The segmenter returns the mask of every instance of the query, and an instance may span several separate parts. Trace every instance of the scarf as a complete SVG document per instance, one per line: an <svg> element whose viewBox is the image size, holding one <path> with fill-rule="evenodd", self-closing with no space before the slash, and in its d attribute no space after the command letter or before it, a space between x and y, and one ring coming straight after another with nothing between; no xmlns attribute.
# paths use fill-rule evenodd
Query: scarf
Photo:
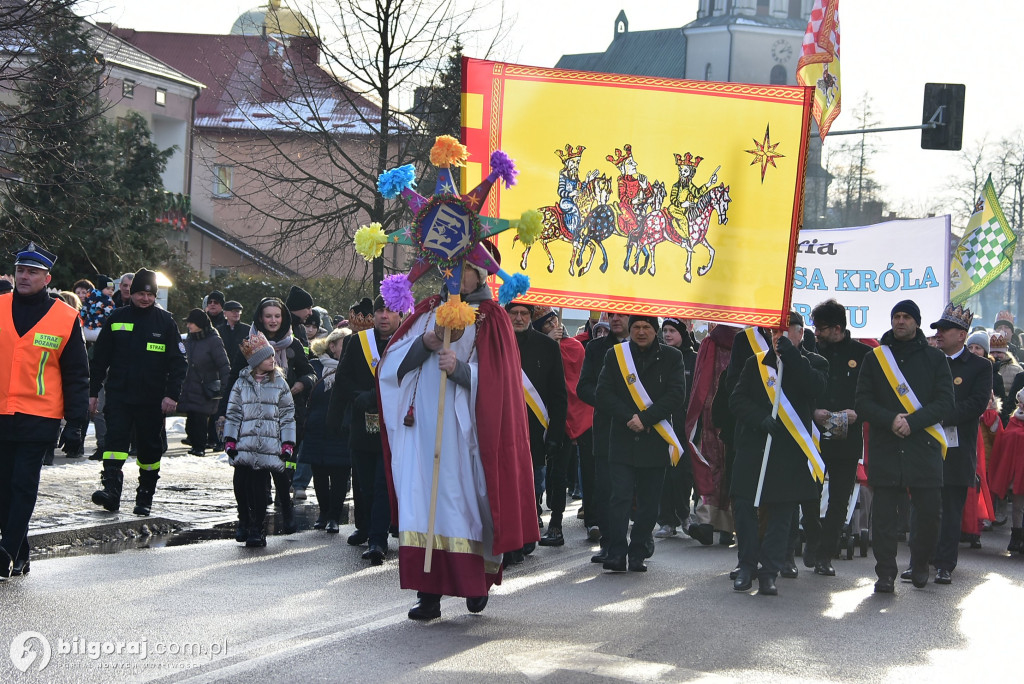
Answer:
<svg viewBox="0 0 1024 684"><path fill-rule="evenodd" d="M322 381L326 391L331 391L333 386L339 361L327 354L320 355L320 360L323 366L323 374Z"/></svg>

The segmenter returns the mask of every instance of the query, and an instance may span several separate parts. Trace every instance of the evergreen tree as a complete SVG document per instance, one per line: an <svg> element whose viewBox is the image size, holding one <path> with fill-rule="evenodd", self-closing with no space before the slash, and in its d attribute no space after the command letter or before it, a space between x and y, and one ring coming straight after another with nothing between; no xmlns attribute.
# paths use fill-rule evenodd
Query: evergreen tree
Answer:
<svg viewBox="0 0 1024 684"><path fill-rule="evenodd" d="M8 252L29 240L36 240L60 256L54 275L59 284L94 273L158 264L169 254L161 226L154 221L159 212L163 189L160 177L172 150L161 151L151 142L145 119L133 113L115 123L104 120L105 103L99 94L105 71L103 60L90 43L90 27L70 10L71 2L64 1L57 10L40 15L25 32L32 64L15 80L19 107L8 120L18 150L5 161L13 177L3 186L0 246Z"/></svg>

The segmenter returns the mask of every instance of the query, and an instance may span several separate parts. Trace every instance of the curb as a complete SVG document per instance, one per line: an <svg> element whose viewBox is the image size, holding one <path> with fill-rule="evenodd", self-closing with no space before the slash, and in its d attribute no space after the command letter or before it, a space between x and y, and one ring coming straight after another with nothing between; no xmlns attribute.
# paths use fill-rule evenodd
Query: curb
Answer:
<svg viewBox="0 0 1024 684"><path fill-rule="evenodd" d="M34 534L30 531L27 539L33 547L48 547L73 544L89 538L102 540L117 537L125 538L132 537L143 537L156 534L161 534L185 527L181 522L161 517L139 517L132 519L123 519L119 517L108 522L93 523L63 527L59 529L42 531Z"/></svg>

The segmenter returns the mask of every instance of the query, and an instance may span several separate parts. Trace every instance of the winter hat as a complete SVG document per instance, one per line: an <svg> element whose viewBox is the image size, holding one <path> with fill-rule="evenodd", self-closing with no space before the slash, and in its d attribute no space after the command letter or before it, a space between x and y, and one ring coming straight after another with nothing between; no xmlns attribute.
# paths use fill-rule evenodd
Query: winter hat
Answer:
<svg viewBox="0 0 1024 684"><path fill-rule="evenodd" d="M157 275L154 271L144 268L142 268L134 274L130 289L130 294L142 292L149 292L155 295L158 290L157 279Z"/></svg>
<svg viewBox="0 0 1024 684"><path fill-rule="evenodd" d="M1005 310L999 312L996 317L996 320L993 327L997 327L1002 324L1014 329L1014 317L1011 311Z"/></svg>
<svg viewBox="0 0 1024 684"><path fill-rule="evenodd" d="M319 328L321 324L321 317L320 312L314 309L306 318L303 324L309 326L314 326Z"/></svg>
<svg viewBox="0 0 1024 684"><path fill-rule="evenodd" d="M197 308L190 309L190 311L186 319L186 323L192 323L198 326L199 328L204 329L211 327L211 321L207 313L201 309Z"/></svg>
<svg viewBox="0 0 1024 684"><path fill-rule="evenodd" d="M351 309L357 314L365 316L373 314L373 301L368 297L364 297L357 303L352 305Z"/></svg>
<svg viewBox="0 0 1024 684"><path fill-rule="evenodd" d="M513 307L519 307L526 308L530 312L531 318L535 309L534 305L521 302L517 302L513 301L506 304L504 308L509 313Z"/></svg>
<svg viewBox="0 0 1024 684"><path fill-rule="evenodd" d="M659 331L660 327L657 316L633 315L628 318L628 329L631 329L635 322L647 322L654 328L655 332Z"/></svg>
<svg viewBox="0 0 1024 684"><path fill-rule="evenodd" d="M386 310L387 308L386 304L382 295L378 294L373 301L372 308L372 314L379 310Z"/></svg>
<svg viewBox="0 0 1024 684"><path fill-rule="evenodd" d="M109 288L112 289L115 287L113 279L106 275L100 274L94 275L93 281L95 289L101 290Z"/></svg>
<svg viewBox="0 0 1024 684"><path fill-rule="evenodd" d="M1008 338L1002 333L998 332L991 335L989 347L990 349L990 353L1001 352L1005 353L1008 352Z"/></svg>
<svg viewBox="0 0 1024 684"><path fill-rule="evenodd" d="M682 319L671 317L667 317L663 319L662 324L663 328L667 326L674 328L677 332L685 338L689 335L689 333Z"/></svg>
<svg viewBox="0 0 1024 684"><path fill-rule="evenodd" d="M243 309L242 304L235 300L230 300L224 303L223 308L226 311L240 311Z"/></svg>
<svg viewBox="0 0 1024 684"><path fill-rule="evenodd" d="M225 302L224 294L220 291L215 290L209 293L206 297L204 301L204 305L207 305L211 302L218 302L223 306Z"/></svg>
<svg viewBox="0 0 1024 684"><path fill-rule="evenodd" d="M285 302L288 311L297 311L313 307L313 298L307 291L297 286L292 286L289 292Z"/></svg>
<svg viewBox="0 0 1024 684"><path fill-rule="evenodd" d="M8 280L4 279L0 279L0 294L5 294L13 291L14 288L12 283Z"/></svg>
<svg viewBox="0 0 1024 684"><path fill-rule="evenodd" d="M790 311L788 315L788 326L797 325L801 327L805 327L805 323L804 319L802 315L795 311Z"/></svg>
<svg viewBox="0 0 1024 684"><path fill-rule="evenodd" d="M984 349L986 355L990 354L990 340L988 332L983 330L974 333L969 336L966 341L966 346L970 346L972 344L976 344Z"/></svg>
<svg viewBox="0 0 1024 684"><path fill-rule="evenodd" d="M895 305L891 311L890 318L891 318L897 313L904 313L910 315L915 321L920 328L921 322L921 313L918 305L913 300L902 300Z"/></svg>
<svg viewBox="0 0 1024 684"><path fill-rule="evenodd" d="M242 341L240 348L247 361L249 368L254 369L261 363L274 355L274 350L265 336L261 332L257 332Z"/></svg>
<svg viewBox="0 0 1024 684"><path fill-rule="evenodd" d="M538 331L542 331L544 326L546 322L552 319L556 319L557 315L554 311L549 309L548 311L535 320L533 322L533 327Z"/></svg>

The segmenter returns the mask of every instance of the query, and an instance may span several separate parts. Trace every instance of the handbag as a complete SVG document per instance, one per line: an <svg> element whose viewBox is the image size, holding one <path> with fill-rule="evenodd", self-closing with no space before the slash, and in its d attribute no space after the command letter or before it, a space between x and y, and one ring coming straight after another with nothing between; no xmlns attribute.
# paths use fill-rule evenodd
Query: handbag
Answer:
<svg viewBox="0 0 1024 684"><path fill-rule="evenodd" d="M210 400L222 398L222 392L221 383L219 378L208 381L204 381L201 385L204 396Z"/></svg>

